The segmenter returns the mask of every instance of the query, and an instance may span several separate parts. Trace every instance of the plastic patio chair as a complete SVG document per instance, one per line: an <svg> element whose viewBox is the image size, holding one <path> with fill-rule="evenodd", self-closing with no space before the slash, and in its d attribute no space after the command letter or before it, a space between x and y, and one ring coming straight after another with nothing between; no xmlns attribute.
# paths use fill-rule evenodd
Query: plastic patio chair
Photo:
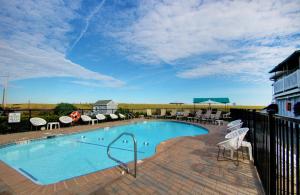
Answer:
<svg viewBox="0 0 300 195"><path fill-rule="evenodd" d="M237 120L232 121L227 124L227 128L229 128L238 124L242 122L242 120L241 119L237 119Z"/></svg>
<svg viewBox="0 0 300 195"><path fill-rule="evenodd" d="M44 126L47 124L46 120L42 118L36 117L32 117L34 118L30 118L30 122L32 125L32 126L36 127L37 130L37 127Z"/></svg>
<svg viewBox="0 0 300 195"><path fill-rule="evenodd" d="M249 130L249 128L241 128L239 129L227 134L225 137L227 140L221 142L216 145L219 147L217 160L219 160L220 154L220 152L223 148L223 157L225 157L225 150L230 150L230 159L233 160L233 155L235 151L237 154L236 165L240 164L239 163L238 158L238 149L241 148L243 140Z"/></svg>
<svg viewBox="0 0 300 195"><path fill-rule="evenodd" d="M92 120L90 116L85 115L81 115L81 118L83 122L88 122L86 123L90 124Z"/></svg>
<svg viewBox="0 0 300 195"><path fill-rule="evenodd" d="M119 117L115 114L109 114L111 119L113 120L117 120Z"/></svg>
<svg viewBox="0 0 300 195"><path fill-rule="evenodd" d="M119 118L125 120L126 118L126 116L120 113L119 114Z"/></svg>
<svg viewBox="0 0 300 195"><path fill-rule="evenodd" d="M63 124L70 124L74 121L73 120L71 117L67 116L61 116L60 118L59 116L59 121Z"/></svg>
<svg viewBox="0 0 300 195"><path fill-rule="evenodd" d="M104 121L106 118L107 117L103 114L98 114L95 116L98 121Z"/></svg>

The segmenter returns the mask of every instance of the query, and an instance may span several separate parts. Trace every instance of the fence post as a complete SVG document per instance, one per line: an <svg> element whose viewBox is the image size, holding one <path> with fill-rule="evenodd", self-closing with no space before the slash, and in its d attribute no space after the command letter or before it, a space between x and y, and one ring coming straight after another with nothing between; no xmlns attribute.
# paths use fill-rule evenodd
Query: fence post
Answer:
<svg viewBox="0 0 300 195"><path fill-rule="evenodd" d="M253 153L254 159L253 157L254 163L254 165L257 166L257 149L256 134L256 110L252 110L252 120L253 136Z"/></svg>
<svg viewBox="0 0 300 195"><path fill-rule="evenodd" d="M270 142L269 161L269 182L268 186L269 192L268 194L276 194L276 147L275 124L275 119L273 114L269 113L269 144Z"/></svg>

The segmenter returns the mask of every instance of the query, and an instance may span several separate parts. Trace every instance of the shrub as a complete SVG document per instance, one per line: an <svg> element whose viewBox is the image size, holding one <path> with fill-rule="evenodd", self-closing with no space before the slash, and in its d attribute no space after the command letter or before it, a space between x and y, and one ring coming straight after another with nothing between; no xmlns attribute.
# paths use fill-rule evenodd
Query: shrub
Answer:
<svg viewBox="0 0 300 195"><path fill-rule="evenodd" d="M61 103L59 104L55 107L54 112L55 114L60 116L64 115L68 115L72 112L78 109L73 105L68 103Z"/></svg>

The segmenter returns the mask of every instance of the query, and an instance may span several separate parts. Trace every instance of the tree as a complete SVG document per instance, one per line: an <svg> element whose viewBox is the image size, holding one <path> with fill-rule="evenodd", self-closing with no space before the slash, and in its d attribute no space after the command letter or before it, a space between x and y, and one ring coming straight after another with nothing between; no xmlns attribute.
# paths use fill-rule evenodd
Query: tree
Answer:
<svg viewBox="0 0 300 195"><path fill-rule="evenodd" d="M61 103L59 104L55 107L54 112L57 115L68 115L72 112L78 109L77 108L77 107L72 104L66 103Z"/></svg>

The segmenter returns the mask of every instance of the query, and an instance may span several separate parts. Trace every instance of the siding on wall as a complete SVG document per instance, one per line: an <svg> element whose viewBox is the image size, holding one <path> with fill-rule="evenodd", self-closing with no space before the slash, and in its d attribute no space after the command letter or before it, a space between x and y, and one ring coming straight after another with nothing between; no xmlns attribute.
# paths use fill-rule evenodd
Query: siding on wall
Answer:
<svg viewBox="0 0 300 195"><path fill-rule="evenodd" d="M279 112L278 114L282 116L290 117L295 118L296 118L300 119L300 116L297 116L297 118L294 114L293 108L296 103L299 102L300 102L300 96L295 96L297 97L293 97L284 99L277 99L276 102L278 104ZM291 102L291 109L292 107L291 111L287 111L286 106L287 102Z"/></svg>
<svg viewBox="0 0 300 195"><path fill-rule="evenodd" d="M101 105L93 106L93 111L97 113L106 114L110 114L114 113L117 109L118 108L118 104L112 101L110 102L106 105Z"/></svg>

